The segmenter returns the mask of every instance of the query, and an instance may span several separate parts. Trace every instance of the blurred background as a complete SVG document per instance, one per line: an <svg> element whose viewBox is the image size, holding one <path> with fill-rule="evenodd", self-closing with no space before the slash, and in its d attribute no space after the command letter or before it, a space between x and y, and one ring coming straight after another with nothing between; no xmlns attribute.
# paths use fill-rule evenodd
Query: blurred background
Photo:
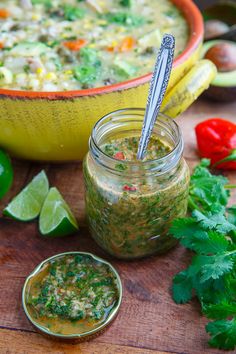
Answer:
<svg viewBox="0 0 236 354"><path fill-rule="evenodd" d="M220 1L214 0L195 0L194 2L201 8L205 8L203 7L209 6L218 2Z"/></svg>
<svg viewBox="0 0 236 354"><path fill-rule="evenodd" d="M209 89L205 94L208 97L217 101L236 101L236 0L195 0L202 13L204 18L205 32L204 38L205 42L203 48L202 57L211 60L216 65L218 72Z"/></svg>

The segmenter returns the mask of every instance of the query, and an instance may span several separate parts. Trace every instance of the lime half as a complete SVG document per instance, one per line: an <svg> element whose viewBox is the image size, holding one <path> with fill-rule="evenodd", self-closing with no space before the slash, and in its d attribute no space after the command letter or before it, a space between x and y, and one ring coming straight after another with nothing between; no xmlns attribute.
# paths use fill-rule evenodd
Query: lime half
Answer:
<svg viewBox="0 0 236 354"><path fill-rule="evenodd" d="M47 177L44 171L42 171L37 175L36 175L30 183L13 199L3 211L4 215L6 215L18 220L23 221L29 221L35 219L39 214L41 210L44 201L48 193L49 185Z"/></svg>
<svg viewBox="0 0 236 354"><path fill-rule="evenodd" d="M0 199L7 193L11 186L13 181L13 171L10 159L9 157L4 151L0 149Z"/></svg>
<svg viewBox="0 0 236 354"><path fill-rule="evenodd" d="M60 237L72 234L78 229L78 225L76 220L69 207L57 189L53 187L54 188L50 188L49 192L46 198L41 211L39 221L39 228L42 235L52 237Z"/></svg>

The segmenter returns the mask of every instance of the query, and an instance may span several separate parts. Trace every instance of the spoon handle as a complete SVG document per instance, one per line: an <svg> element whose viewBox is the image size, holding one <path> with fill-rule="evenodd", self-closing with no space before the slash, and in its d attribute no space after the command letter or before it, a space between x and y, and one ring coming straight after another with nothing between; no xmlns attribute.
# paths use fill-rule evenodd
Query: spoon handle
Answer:
<svg viewBox="0 0 236 354"><path fill-rule="evenodd" d="M138 149L137 157L138 161L143 159L149 142L156 119L159 113L160 109L167 87L169 80L173 62L174 55L175 41L174 37L169 34L165 34L163 37L160 49L157 58L154 70L151 81L144 120L141 136Z"/></svg>

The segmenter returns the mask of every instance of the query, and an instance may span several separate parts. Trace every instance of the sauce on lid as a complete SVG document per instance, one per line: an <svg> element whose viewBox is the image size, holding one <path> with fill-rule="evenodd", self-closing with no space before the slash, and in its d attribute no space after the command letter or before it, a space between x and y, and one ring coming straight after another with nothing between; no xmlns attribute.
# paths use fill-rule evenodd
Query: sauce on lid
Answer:
<svg viewBox="0 0 236 354"><path fill-rule="evenodd" d="M105 323L111 313L117 306L119 302L119 287L116 276L109 264L103 263L87 254L63 254L45 263L41 268L34 276L30 278L26 287L26 296L25 303L29 316L41 327L55 334L70 335L89 332Z"/></svg>

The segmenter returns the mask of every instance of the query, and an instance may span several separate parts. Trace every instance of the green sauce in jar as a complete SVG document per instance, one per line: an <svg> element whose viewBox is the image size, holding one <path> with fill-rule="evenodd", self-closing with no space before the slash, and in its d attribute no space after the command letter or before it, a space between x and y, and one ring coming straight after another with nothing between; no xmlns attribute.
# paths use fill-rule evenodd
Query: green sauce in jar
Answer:
<svg viewBox="0 0 236 354"><path fill-rule="evenodd" d="M112 139L105 144L101 148L104 153L110 156L119 160L136 161L137 152L138 148L139 140L140 136L134 136L122 138ZM150 139L149 146L143 161L154 160L163 157L171 151L170 147L164 144L165 143L153 135Z"/></svg>
<svg viewBox="0 0 236 354"><path fill-rule="evenodd" d="M186 212L188 195L189 171L186 163L182 156L182 141L178 127L172 120L161 116L158 120L148 147L147 153L143 161L137 161L136 157L142 120L142 110L133 111L129 114L135 118L130 122L127 116L119 121L119 112L115 113L116 121L112 118L104 122L104 117L96 126L90 142L90 151L84 160L84 173L86 189L86 206L89 225L92 235L99 245L108 252L116 257L128 259L137 258L166 251L175 245L176 241L169 235L168 230L174 218L183 216ZM103 132L100 139L100 131Z"/></svg>

